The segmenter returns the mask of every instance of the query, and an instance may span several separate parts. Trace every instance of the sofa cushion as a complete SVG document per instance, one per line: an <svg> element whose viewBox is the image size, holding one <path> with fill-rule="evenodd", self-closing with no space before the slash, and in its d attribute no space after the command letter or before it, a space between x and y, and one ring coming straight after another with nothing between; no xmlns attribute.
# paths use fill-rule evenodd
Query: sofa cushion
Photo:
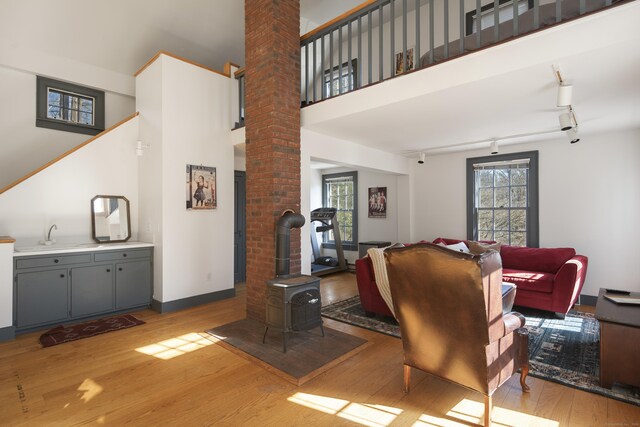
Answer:
<svg viewBox="0 0 640 427"><path fill-rule="evenodd" d="M567 261L576 255L575 249L571 248L532 248L503 245L500 250L502 260L503 268L508 269L542 272L555 274L562 266Z"/></svg>
<svg viewBox="0 0 640 427"><path fill-rule="evenodd" d="M538 292L551 293L553 292L554 277L556 275L550 273L526 271L503 268L503 281L515 284L518 290L525 290Z"/></svg>
<svg viewBox="0 0 640 427"><path fill-rule="evenodd" d="M501 243L485 243L473 241L469 241L467 242L470 252L475 255L480 255L487 251L492 250L500 251Z"/></svg>

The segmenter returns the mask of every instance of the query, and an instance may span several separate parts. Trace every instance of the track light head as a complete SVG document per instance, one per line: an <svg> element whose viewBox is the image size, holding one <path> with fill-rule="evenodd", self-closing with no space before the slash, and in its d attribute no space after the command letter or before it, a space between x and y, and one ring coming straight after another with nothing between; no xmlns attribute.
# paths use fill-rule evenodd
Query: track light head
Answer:
<svg viewBox="0 0 640 427"><path fill-rule="evenodd" d="M427 155L423 152L422 151L419 155L418 164L424 164L426 156Z"/></svg>
<svg viewBox="0 0 640 427"><path fill-rule="evenodd" d="M567 107L571 106L572 102L572 85L565 84L561 84L558 86L557 103L557 107Z"/></svg>
<svg viewBox="0 0 640 427"><path fill-rule="evenodd" d="M491 145L491 154L494 155L499 153L499 149L498 142L497 140L492 140Z"/></svg>
<svg viewBox="0 0 640 427"><path fill-rule="evenodd" d="M578 132L576 127L570 129L566 132L571 144L574 144L580 141L580 139L578 135Z"/></svg>
<svg viewBox="0 0 640 427"><path fill-rule="evenodd" d="M560 126L562 131L567 131L573 128L575 126L574 125L571 114L569 112L560 114L559 119Z"/></svg>

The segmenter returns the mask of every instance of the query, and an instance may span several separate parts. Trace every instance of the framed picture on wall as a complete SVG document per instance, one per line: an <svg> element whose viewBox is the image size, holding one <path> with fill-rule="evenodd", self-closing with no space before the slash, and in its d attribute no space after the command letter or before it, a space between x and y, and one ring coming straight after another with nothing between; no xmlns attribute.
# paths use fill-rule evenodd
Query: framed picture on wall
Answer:
<svg viewBox="0 0 640 427"><path fill-rule="evenodd" d="M196 210L209 210L217 208L216 189L216 168L199 165L186 165L186 208Z"/></svg>
<svg viewBox="0 0 640 427"><path fill-rule="evenodd" d="M404 61L405 59L403 55L402 51L395 53L395 73L396 75L400 74L404 72ZM407 70L408 71L414 70L414 47L411 47L406 50Z"/></svg>
<svg viewBox="0 0 640 427"><path fill-rule="evenodd" d="M369 187L368 190L368 218L386 218L387 206L387 187Z"/></svg>

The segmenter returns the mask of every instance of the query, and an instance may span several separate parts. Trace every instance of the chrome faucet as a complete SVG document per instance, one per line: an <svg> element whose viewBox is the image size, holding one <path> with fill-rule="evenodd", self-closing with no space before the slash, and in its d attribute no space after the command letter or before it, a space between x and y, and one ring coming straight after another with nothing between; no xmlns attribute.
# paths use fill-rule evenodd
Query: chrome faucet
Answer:
<svg viewBox="0 0 640 427"><path fill-rule="evenodd" d="M53 229L57 230L57 225L55 224L53 224L50 228L48 232L47 241L51 241L51 235Z"/></svg>

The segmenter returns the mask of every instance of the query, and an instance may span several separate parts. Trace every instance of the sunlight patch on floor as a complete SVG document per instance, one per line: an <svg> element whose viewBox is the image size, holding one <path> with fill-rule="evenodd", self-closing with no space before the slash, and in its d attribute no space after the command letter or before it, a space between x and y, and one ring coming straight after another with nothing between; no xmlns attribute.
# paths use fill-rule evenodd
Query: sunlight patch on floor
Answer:
<svg viewBox="0 0 640 427"><path fill-rule="evenodd" d="M329 414L363 425L374 427L385 427L391 424L402 411L401 409L380 405L356 403L346 400L299 392L288 398L289 401L303 406Z"/></svg>
<svg viewBox="0 0 640 427"><path fill-rule="evenodd" d="M103 392L103 387L98 384L90 378L86 378L80 385L77 390L83 392L79 399L85 402L83 403L87 403L98 395Z"/></svg>
<svg viewBox="0 0 640 427"><path fill-rule="evenodd" d="M215 343L213 341L204 337L199 334L194 332L142 347L136 348L137 352L152 356L160 359L167 360L197 350Z"/></svg>

